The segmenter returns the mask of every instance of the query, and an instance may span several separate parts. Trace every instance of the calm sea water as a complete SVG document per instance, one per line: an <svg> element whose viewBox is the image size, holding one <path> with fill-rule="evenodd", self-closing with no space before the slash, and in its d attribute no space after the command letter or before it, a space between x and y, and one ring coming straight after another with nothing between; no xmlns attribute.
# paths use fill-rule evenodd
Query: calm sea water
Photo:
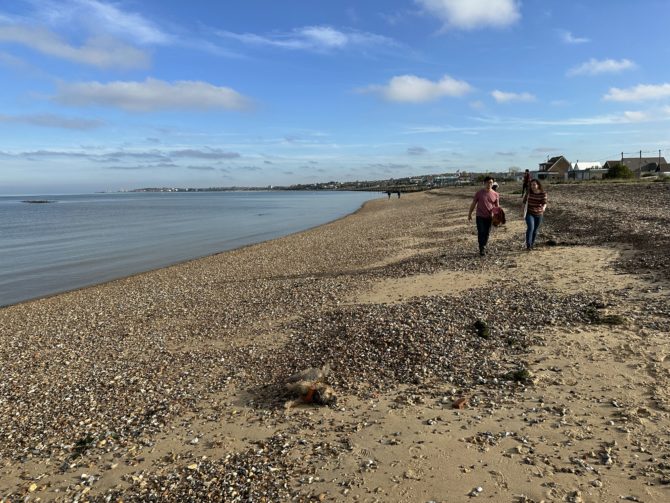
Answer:
<svg viewBox="0 0 670 503"><path fill-rule="evenodd" d="M0 197L0 306L94 284L144 271L289 234L331 221L354 211L365 201L378 196L370 193L352 192L267 192L154 193L130 193L58 196ZM22 200L44 200L56 201L49 204L27 204Z"/></svg>

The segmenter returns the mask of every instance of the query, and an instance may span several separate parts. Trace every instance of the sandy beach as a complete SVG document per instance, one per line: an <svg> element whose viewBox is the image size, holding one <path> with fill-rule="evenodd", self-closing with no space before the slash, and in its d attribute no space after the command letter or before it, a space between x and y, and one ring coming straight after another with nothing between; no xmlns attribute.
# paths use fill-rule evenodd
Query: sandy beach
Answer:
<svg viewBox="0 0 670 503"><path fill-rule="evenodd" d="M372 200L353 215L306 232L88 288L0 309L0 501L265 501L458 502L479 499L511 502L670 501L670 183L602 184L549 185L549 205L536 250L525 252L518 186L500 187L508 224L493 231L489 255L478 257L475 226L466 219L474 187L447 189ZM338 397L330 407L303 403L284 386L292 374L328 364L331 370L325 379ZM474 328L477 320L486 323L488 334Z"/></svg>

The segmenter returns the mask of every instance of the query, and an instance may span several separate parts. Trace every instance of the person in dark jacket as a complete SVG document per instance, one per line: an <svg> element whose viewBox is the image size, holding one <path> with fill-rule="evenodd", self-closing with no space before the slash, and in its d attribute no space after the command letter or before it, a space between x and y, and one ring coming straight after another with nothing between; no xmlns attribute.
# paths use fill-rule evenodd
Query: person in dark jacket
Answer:
<svg viewBox="0 0 670 503"><path fill-rule="evenodd" d="M531 178L531 177L530 173L528 169L526 169L523 176L522 189L522 197L526 194L528 193L529 186Z"/></svg>

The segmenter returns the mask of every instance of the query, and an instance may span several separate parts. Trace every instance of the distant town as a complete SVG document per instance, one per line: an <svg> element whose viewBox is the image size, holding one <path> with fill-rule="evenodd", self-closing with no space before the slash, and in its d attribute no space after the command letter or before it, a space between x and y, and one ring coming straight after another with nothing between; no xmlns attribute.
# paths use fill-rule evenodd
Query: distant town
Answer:
<svg viewBox="0 0 670 503"><path fill-rule="evenodd" d="M444 187L475 184L488 175L493 176L497 181L504 182L521 181L525 171L518 168L511 168L503 172L476 172L458 171L451 173L434 174L381 180L342 182L334 181L284 186L273 185L254 187L244 187L240 186L195 188L155 187L133 189L125 192L188 192L285 190L332 190L351 191L412 192ZM625 157L622 152L621 158L604 162L577 161L571 162L563 156L552 157L539 164L537 170L529 170L533 178L555 182L597 180L607 178L655 178L670 177L670 166L660 154L655 157L642 157L642 151L638 157Z"/></svg>

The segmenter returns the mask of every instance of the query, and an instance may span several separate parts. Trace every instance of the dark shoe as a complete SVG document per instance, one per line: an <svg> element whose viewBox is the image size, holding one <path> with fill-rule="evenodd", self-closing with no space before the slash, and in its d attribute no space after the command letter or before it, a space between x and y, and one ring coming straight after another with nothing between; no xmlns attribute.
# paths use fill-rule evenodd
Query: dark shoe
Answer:
<svg viewBox="0 0 670 503"><path fill-rule="evenodd" d="M483 248L480 248L479 252L480 256L485 256L486 254L485 248L481 247Z"/></svg>

